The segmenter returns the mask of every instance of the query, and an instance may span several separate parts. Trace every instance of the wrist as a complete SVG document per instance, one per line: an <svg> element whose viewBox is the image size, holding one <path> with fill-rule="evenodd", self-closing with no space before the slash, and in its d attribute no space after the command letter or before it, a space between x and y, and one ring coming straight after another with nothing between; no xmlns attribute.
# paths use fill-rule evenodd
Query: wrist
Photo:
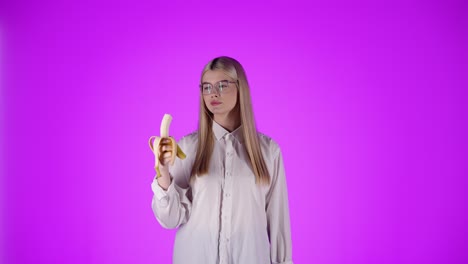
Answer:
<svg viewBox="0 0 468 264"><path fill-rule="evenodd" d="M157 181L159 186L166 191L169 187L172 181L172 178L169 173L167 174L165 174L158 177L157 175L156 179Z"/></svg>

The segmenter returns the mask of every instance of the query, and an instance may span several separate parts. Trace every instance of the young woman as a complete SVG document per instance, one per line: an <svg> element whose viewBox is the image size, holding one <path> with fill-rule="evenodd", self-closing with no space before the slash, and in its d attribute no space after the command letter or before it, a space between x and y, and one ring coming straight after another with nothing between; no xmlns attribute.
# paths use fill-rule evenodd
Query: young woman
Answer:
<svg viewBox="0 0 468 264"><path fill-rule="evenodd" d="M201 78L199 126L198 131L181 138L178 144L187 155L185 160L177 159L173 166L168 166L172 150L168 141L162 141L160 158L160 175L156 176L152 184L154 195L152 202L152 209L159 223L166 228L178 228L174 245L173 264L213 264L217 263L250 264L292 263L292 252L287 189L282 156L279 146L270 138L257 132L251 105L250 91L245 72L240 63L230 57L218 57L209 62L203 70Z"/></svg>

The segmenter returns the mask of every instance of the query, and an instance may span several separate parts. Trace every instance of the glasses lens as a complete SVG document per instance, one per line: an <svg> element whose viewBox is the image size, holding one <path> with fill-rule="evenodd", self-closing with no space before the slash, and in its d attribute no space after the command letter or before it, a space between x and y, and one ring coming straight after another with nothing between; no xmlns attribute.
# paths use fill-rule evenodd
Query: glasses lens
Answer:
<svg viewBox="0 0 468 264"><path fill-rule="evenodd" d="M226 81L222 81L217 84L219 92L222 93L224 89L228 88L228 82Z"/></svg>
<svg viewBox="0 0 468 264"><path fill-rule="evenodd" d="M210 94L212 90L212 86L209 84L203 84L202 87L202 92L205 94Z"/></svg>

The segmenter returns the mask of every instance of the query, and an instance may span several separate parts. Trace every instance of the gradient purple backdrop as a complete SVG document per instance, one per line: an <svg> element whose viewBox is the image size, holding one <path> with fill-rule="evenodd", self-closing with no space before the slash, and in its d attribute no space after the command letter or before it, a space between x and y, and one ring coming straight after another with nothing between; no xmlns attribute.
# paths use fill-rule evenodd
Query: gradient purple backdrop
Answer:
<svg viewBox="0 0 468 264"><path fill-rule="evenodd" d="M20 0L0 4L0 41L2 64L0 99L1 143L1 217L0 263L170 263L175 231L162 229L151 211L153 156L147 144L148 137L158 134L160 121L165 112L174 116L171 133L177 138L196 130L198 115L198 84L202 68L212 58L222 55L232 56L244 64L251 87L255 114L259 129L279 142L284 155L290 200L294 262L302 263L468 263L467 229L467 127L467 4L463 1L394 1L380 5L370 1L277 1L242 1L190 3L179 1L141 1L137 4L132 1L54 1L36 2Z"/></svg>

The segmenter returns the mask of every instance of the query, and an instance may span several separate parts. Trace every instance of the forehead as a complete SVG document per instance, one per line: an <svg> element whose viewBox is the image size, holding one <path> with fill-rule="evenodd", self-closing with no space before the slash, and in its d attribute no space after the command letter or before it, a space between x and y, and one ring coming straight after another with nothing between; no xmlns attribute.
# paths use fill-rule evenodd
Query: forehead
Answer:
<svg viewBox="0 0 468 264"><path fill-rule="evenodd" d="M220 70L209 70L203 75L202 80L202 82L206 82L213 83L223 80L231 80L231 79L224 71Z"/></svg>

